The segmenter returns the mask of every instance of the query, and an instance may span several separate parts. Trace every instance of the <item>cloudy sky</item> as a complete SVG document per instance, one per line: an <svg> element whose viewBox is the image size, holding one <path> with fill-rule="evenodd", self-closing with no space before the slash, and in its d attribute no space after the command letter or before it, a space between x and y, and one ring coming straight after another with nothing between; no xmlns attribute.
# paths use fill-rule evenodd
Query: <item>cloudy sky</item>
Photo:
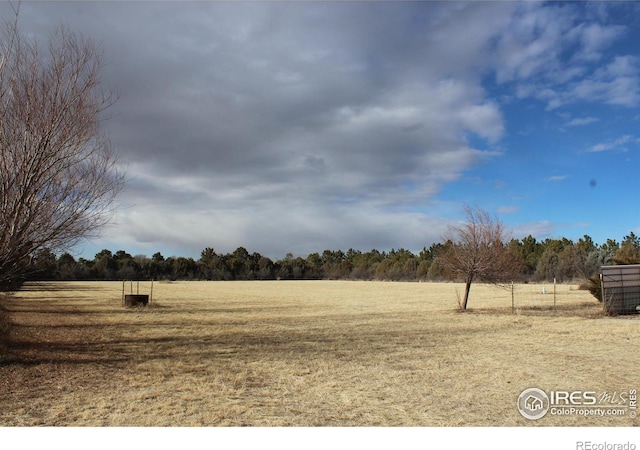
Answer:
<svg viewBox="0 0 640 450"><path fill-rule="evenodd" d="M126 165L128 184L119 199L120 208L103 235L74 250L77 255L91 258L102 248L150 255L154 253L197 257L206 246L225 253L242 246L274 258L332 249L388 250L401 247L416 251L440 240L447 225L460 220L462 203L476 204L499 216L517 237L591 237L599 243L640 230L640 127L640 3L410 2L55 2L23 2L19 15L22 30L43 39L60 23L93 38L104 50L104 83L120 94L111 119L103 125ZM9 18L11 9L2 3L0 13Z"/></svg>

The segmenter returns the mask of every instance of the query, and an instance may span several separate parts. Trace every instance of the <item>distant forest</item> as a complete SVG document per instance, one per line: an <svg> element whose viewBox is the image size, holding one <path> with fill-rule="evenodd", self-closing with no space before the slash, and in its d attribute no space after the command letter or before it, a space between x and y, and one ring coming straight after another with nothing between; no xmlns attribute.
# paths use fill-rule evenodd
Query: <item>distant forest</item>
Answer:
<svg viewBox="0 0 640 450"><path fill-rule="evenodd" d="M198 260L184 257L165 257L158 252L151 256L130 254L123 250L115 251L101 250L92 261L84 258L75 259L69 252L58 256L45 249L31 258L27 281L59 280L63 281L78 280L272 280L335 279L358 280L419 281L456 280L456 275L448 272L440 258L452 245L451 240L444 243L436 243L416 254L402 248L389 251L330 250L309 254L306 258L295 257L290 253L276 262L258 253L251 253L241 246L231 253L220 254L210 247L204 248ZM513 239L505 245L521 259L521 279L516 281L552 281L565 282L585 279L597 273L602 265L640 263L640 238L632 232L620 242L609 239L604 244L597 244L587 235L575 242L566 238L538 240L530 235L521 240Z"/></svg>

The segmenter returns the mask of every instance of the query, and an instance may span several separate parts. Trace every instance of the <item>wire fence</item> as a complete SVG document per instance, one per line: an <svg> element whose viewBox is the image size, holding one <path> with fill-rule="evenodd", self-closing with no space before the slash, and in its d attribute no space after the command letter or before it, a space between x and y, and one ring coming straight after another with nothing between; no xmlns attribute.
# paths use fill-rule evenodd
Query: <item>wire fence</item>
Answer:
<svg viewBox="0 0 640 450"><path fill-rule="evenodd" d="M597 312L602 309L602 304L585 289L581 289L579 284L552 283L518 283L499 285L482 285L483 295L474 296L473 286L469 304L469 308L498 309L515 314L539 311L543 312L584 310L593 313Z"/></svg>

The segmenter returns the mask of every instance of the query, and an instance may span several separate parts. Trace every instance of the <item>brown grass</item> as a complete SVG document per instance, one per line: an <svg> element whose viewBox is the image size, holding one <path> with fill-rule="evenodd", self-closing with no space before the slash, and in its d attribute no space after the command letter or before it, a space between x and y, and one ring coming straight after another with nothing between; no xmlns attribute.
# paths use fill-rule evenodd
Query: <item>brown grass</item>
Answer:
<svg viewBox="0 0 640 450"><path fill-rule="evenodd" d="M456 312L456 284L324 281L282 282L183 282L154 284L154 304L144 309L122 308L120 301L122 283L39 283L3 301L3 313L12 326L5 333L6 348L0 359L0 424L12 426L376 426L640 426L637 418L548 416L534 423L522 418L516 408L516 398L525 387L616 392L639 387L637 343L638 319L602 319L600 306L587 292L560 285L555 310L547 295L539 296L540 285L517 286L517 306L512 315L510 290L474 284L471 291L470 312ZM148 283L141 283L141 293L148 293Z"/></svg>

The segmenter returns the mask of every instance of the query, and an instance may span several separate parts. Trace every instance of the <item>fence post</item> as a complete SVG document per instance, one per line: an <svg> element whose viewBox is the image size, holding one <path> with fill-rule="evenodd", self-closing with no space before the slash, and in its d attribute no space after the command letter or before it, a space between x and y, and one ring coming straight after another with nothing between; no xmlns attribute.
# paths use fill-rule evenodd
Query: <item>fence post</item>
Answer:
<svg viewBox="0 0 640 450"><path fill-rule="evenodd" d="M553 300L554 304L553 309L556 310L556 278L554 278L554 285L553 296Z"/></svg>
<svg viewBox="0 0 640 450"><path fill-rule="evenodd" d="M514 283L512 280L511 286L511 290L512 308L512 314L515 314L515 309L514 292Z"/></svg>

